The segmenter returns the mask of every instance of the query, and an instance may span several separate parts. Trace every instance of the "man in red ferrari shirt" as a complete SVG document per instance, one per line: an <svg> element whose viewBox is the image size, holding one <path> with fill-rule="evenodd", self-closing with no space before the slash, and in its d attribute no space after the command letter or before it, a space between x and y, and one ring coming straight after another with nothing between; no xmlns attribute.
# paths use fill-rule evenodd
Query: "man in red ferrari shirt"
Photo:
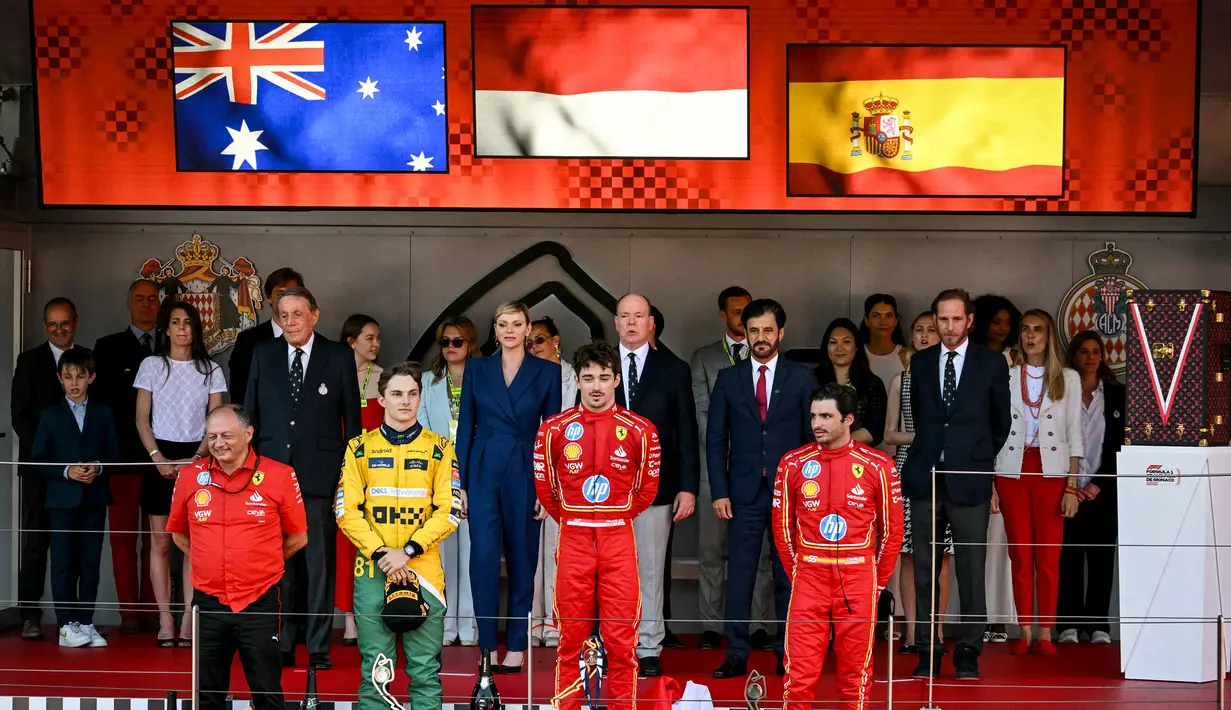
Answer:
<svg viewBox="0 0 1231 710"><path fill-rule="evenodd" d="M633 520L652 503L657 492L661 451L656 428L647 420L615 403L615 392L620 383L620 362L616 350L603 342L580 346L573 357L581 404L548 419L538 432L533 458L535 484L541 508L540 520L549 515L560 524L556 578L556 605L560 634L556 663L554 706L563 709L580 708L585 691L578 663L582 645L591 634L596 611L605 648L609 683L601 698L608 707L629 706L635 702L638 667L636 649L641 608Z"/></svg>
<svg viewBox="0 0 1231 710"><path fill-rule="evenodd" d="M254 431L242 406L226 405L214 409L207 418L206 438L211 456L184 467L179 471L166 529L189 558L194 591L193 604L200 608L199 633L195 641L199 651L200 710L224 710L234 654L238 650L255 710L282 710L281 666L278 642L280 605L278 584L283 574L284 562L308 542L305 510L295 473L290 467L259 455L249 446Z"/></svg>
<svg viewBox="0 0 1231 710"><path fill-rule="evenodd" d="M854 441L850 434L859 397L852 387L832 383L815 390L811 399L811 423L816 442L787 453L779 464L772 507L774 540L787 573L793 580L786 634L784 704L811 707L829 641L831 622L834 628L838 690L843 710L862 710L867 707L875 632L877 600L894 569L903 539L902 497L899 476L892 460L878 451Z"/></svg>

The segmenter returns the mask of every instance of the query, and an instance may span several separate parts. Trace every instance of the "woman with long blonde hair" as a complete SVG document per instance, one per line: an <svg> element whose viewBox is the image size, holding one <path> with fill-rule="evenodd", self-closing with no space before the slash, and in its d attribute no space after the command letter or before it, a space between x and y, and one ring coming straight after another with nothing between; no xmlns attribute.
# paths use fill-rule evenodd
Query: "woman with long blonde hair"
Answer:
<svg viewBox="0 0 1231 710"><path fill-rule="evenodd" d="M1009 546L1013 590L1021 637L1011 645L1011 654L1022 655L1033 651L1041 655L1054 655L1057 651L1049 636L1055 622L1059 577L1059 561L1064 535L1064 521L1078 511L1077 475L1084 452L1081 377L1073 370L1065 366L1054 321L1048 312L1034 308L1021 316L1019 347L1014 351L1009 383L1012 418L1011 433L996 459L996 475L991 506L1003 514ZM1038 642L1032 645L1032 623L1038 619ZM1033 616L1036 588L1038 615Z"/></svg>

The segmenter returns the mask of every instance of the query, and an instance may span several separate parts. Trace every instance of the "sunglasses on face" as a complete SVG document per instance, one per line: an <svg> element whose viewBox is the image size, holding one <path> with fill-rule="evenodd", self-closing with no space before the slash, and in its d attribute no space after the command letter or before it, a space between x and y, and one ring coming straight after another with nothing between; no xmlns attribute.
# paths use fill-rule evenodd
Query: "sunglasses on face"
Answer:
<svg viewBox="0 0 1231 710"><path fill-rule="evenodd" d="M531 342L536 345L541 345L548 341L549 338L545 336L536 336L531 339Z"/></svg>
<svg viewBox="0 0 1231 710"><path fill-rule="evenodd" d="M466 344L466 340L463 338L441 338L439 341L439 345L443 348L451 347L456 348L463 348Z"/></svg>

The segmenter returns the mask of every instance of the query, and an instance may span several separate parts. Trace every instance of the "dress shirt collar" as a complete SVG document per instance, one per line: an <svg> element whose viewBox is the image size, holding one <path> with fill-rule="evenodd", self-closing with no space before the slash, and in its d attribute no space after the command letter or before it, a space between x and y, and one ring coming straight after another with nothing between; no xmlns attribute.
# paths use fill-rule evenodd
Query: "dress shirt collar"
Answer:
<svg viewBox="0 0 1231 710"><path fill-rule="evenodd" d="M138 341L140 342L145 335L149 335L151 339L151 343L153 343L155 334L154 328L148 331L141 330L134 324L130 324L129 330Z"/></svg>
<svg viewBox="0 0 1231 710"><path fill-rule="evenodd" d="M272 329L274 337L278 338L282 337L283 333L283 329L276 323L276 319L271 318L270 322Z"/></svg>
<svg viewBox="0 0 1231 710"><path fill-rule="evenodd" d="M75 412L77 407L85 408L88 403L88 397L80 403L75 402L69 398L66 394L65 398L71 409L73 409Z"/></svg>
<svg viewBox="0 0 1231 710"><path fill-rule="evenodd" d="M761 363L754 359L750 359L754 376L755 377L759 377L760 367L763 365L767 367L767 376L771 378L776 374L776 366L779 359L778 353L771 360L765 363Z"/></svg>
<svg viewBox="0 0 1231 710"><path fill-rule="evenodd" d="M61 357L65 351L61 349L49 341L48 340L48 344L52 352L55 362L58 368Z"/></svg>
<svg viewBox="0 0 1231 710"><path fill-rule="evenodd" d="M731 356L733 346L737 345L741 345L740 359L747 359L749 355L746 337L743 341L736 341L732 339L729 332L725 332L723 340L727 355Z"/></svg>
<svg viewBox="0 0 1231 710"><path fill-rule="evenodd" d="M315 334L313 333L305 344L299 348L303 351L303 356L305 360L310 358L314 344ZM287 341L288 349L289 354L293 357L296 348Z"/></svg>
<svg viewBox="0 0 1231 710"><path fill-rule="evenodd" d="M942 342L942 364L942 368L948 356L947 353L952 351L957 353L957 359L964 360L970 341L968 336L959 346L951 350Z"/></svg>
<svg viewBox="0 0 1231 710"><path fill-rule="evenodd" d="M630 350L621 343L619 347L622 364L622 366L627 366L628 355L632 353L636 355L636 361L639 373L645 362L650 348L648 341L636 350Z"/></svg>

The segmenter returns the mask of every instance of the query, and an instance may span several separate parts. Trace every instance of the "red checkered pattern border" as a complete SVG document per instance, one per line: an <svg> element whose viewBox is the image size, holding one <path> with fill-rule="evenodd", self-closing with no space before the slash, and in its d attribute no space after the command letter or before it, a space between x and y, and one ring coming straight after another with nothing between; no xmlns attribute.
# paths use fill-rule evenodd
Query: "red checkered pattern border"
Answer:
<svg viewBox="0 0 1231 710"><path fill-rule="evenodd" d="M83 45L83 39L89 35L89 28L81 24L74 15L55 19L35 28L35 51L39 76L46 78L64 78L74 71L81 68L88 52Z"/></svg>
<svg viewBox="0 0 1231 710"><path fill-rule="evenodd" d="M437 11L435 3L431 0L409 0L402 5L403 16L410 19L429 20L436 18Z"/></svg>
<svg viewBox="0 0 1231 710"><path fill-rule="evenodd" d="M1066 158L1063 174L1063 195L1058 198L1014 199L1000 201L1000 208L1005 211L1039 213L1081 211L1082 188L1081 159L1074 157Z"/></svg>
<svg viewBox="0 0 1231 710"><path fill-rule="evenodd" d="M1047 34L1048 41L1067 44L1075 51L1079 51L1099 33L1112 36L1119 47L1139 61L1143 60L1154 62L1160 61L1162 53L1170 48L1170 43L1166 38L1171 27L1159 9L1151 6L1149 0L1072 0L1072 4L1053 12Z"/></svg>
<svg viewBox="0 0 1231 710"><path fill-rule="evenodd" d="M167 33L159 32L144 37L126 51L122 65L126 75L130 80L145 84L150 84L160 89L168 89L172 84L172 71L173 67L171 41Z"/></svg>
<svg viewBox="0 0 1231 710"><path fill-rule="evenodd" d="M557 162L566 181L568 195L561 206L572 209L642 209L697 210L721 209L722 205L712 190L695 184L673 161L631 160L581 160L565 159Z"/></svg>
<svg viewBox="0 0 1231 710"><path fill-rule="evenodd" d="M1011 25L1019 21L1026 20L1029 16L1028 0L974 0L976 9L982 14L989 17L998 23Z"/></svg>
<svg viewBox="0 0 1231 710"><path fill-rule="evenodd" d="M449 163L451 171L455 170L465 177L471 177L481 179L492 177L494 173L494 159L476 158L474 148L474 133L472 124L465 122L450 122L449 141Z"/></svg>
<svg viewBox="0 0 1231 710"><path fill-rule="evenodd" d="M220 5L208 2L195 2L191 0L184 2L177 2L167 6L165 14L178 20L223 20Z"/></svg>
<svg viewBox="0 0 1231 710"><path fill-rule="evenodd" d="M1138 159L1135 166L1127 176L1116 196L1130 211L1149 212L1164 209L1173 202L1183 202L1189 199L1193 183L1193 159L1194 153L1192 132L1185 131L1182 135L1172 138L1166 147L1162 149L1153 157Z"/></svg>
<svg viewBox="0 0 1231 710"><path fill-rule="evenodd" d="M140 134L149 126L149 117L148 106L145 101L132 97L120 100L108 101L95 117L97 130L103 132L108 146L121 151L128 150L138 144Z"/></svg>

